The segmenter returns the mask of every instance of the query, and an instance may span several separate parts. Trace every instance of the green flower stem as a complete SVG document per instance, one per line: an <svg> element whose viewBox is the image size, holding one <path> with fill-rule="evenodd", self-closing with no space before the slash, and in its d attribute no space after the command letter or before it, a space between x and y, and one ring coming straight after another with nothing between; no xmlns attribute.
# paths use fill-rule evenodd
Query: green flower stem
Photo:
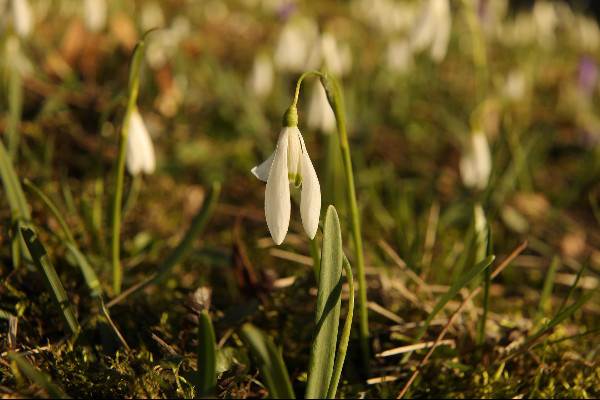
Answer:
<svg viewBox="0 0 600 400"><path fill-rule="evenodd" d="M310 71L301 75L297 83L294 99L292 107L296 106L298 99L301 83L304 78L310 74L319 76L322 84L326 92L328 100L335 114L342 155L346 178L346 183L348 190L348 201L350 209L351 219L350 217L353 240L355 245L355 251L359 288L359 305L360 323L359 332L361 348L365 367L369 370L370 353L369 344L369 335L367 305L366 284L364 262L360 224L352 166L351 158L344 116L342 100L338 87L334 79L328 74L317 71Z"/></svg>
<svg viewBox="0 0 600 400"><path fill-rule="evenodd" d="M361 232L359 214L358 210L350 152L345 124L342 100L338 87L334 79L329 74L319 74L330 104L334 112L336 119L346 178L348 201L350 209L352 235L355 246L355 254L358 278L359 304L359 329L360 343L365 367L369 370L370 351L369 346L369 333L367 307L367 298L365 272Z"/></svg>
<svg viewBox="0 0 600 400"><path fill-rule="evenodd" d="M309 244L311 256L313 260L315 277L317 285L318 285L319 280L320 268L320 252L319 245L316 235L314 239L309 239Z"/></svg>
<svg viewBox="0 0 600 400"><path fill-rule="evenodd" d="M340 342L338 346L338 352L336 358L334 369L327 395L327 399L334 399L339 382L347 351L351 330L354 308L354 284L351 266L346 256L343 257L343 266L346 272L349 288L349 300L348 311L342 334L340 338Z"/></svg>
<svg viewBox="0 0 600 400"><path fill-rule="evenodd" d="M56 207L52 202L37 186L32 183L29 179L25 178L22 183L37 196L49 209L57 220L63 231L65 235L67 242L74 244L76 243L74 238L64 219Z"/></svg>
<svg viewBox="0 0 600 400"><path fill-rule="evenodd" d="M139 82L138 73L146 43L145 40L147 36L151 31L145 33L133 52L129 75L127 94L127 105L121 130L121 134L117 164L117 179L113 207L112 234L112 260L113 282L113 289L115 296L121 292L122 280L122 266L120 262L120 237L121 213L125 164L125 159L127 139L129 132L129 124L132 113L135 108L139 90Z"/></svg>

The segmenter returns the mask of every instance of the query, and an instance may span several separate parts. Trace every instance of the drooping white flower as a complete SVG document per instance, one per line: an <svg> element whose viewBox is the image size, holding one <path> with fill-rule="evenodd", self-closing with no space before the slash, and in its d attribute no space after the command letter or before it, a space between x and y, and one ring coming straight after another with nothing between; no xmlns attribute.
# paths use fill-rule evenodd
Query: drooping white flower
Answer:
<svg viewBox="0 0 600 400"><path fill-rule="evenodd" d="M445 57L450 37L451 27L451 18L449 0L429 0L423 9L419 19L413 29L411 33L410 41L413 52L420 52L428 48L431 60L435 62L441 62Z"/></svg>
<svg viewBox="0 0 600 400"><path fill-rule="evenodd" d="M488 141L484 132L480 130L476 130L471 134L459 164L461 177L465 186L472 188L474 187L481 190L487 186L492 168L491 155Z"/></svg>
<svg viewBox="0 0 600 400"><path fill-rule="evenodd" d="M335 115L328 101L326 93L320 81L315 80L311 93L308 105L307 124L310 129L319 130L326 134L332 133L336 127L336 122Z"/></svg>
<svg viewBox="0 0 600 400"><path fill-rule="evenodd" d="M387 66L390 71L401 73L405 73L409 71L414 64L413 54L410 49L410 46L407 40L398 38L388 40L387 55Z"/></svg>
<svg viewBox="0 0 600 400"><path fill-rule="evenodd" d="M107 4L106 0L85 0L83 3L83 10L84 22L87 28L91 32L100 32L105 28L107 16Z"/></svg>
<svg viewBox="0 0 600 400"><path fill-rule="evenodd" d="M33 27L33 15L31 7L27 0L12 0L12 7L15 31L19 37L26 37L30 35L32 31Z"/></svg>
<svg viewBox="0 0 600 400"><path fill-rule="evenodd" d="M154 148L150 136L138 109L136 107L130 116L129 125L129 131L127 136L126 151L126 165L130 174L135 176L141 172L148 174L154 173L155 168L155 159Z"/></svg>
<svg viewBox="0 0 600 400"><path fill-rule="evenodd" d="M314 41L314 46L312 46L307 61L307 69L317 69L324 68L327 72L339 77L346 75L351 70L352 64L352 55L348 43L339 43L335 36L328 32L323 32L318 39Z"/></svg>
<svg viewBox="0 0 600 400"><path fill-rule="evenodd" d="M284 118L284 126L280 133L274 153L264 162L252 168L251 172L259 179L266 182L265 203L265 212L267 224L272 237L277 245L282 243L288 231L291 210L290 191L289 183L294 183L295 188L302 186L301 193L300 209L302 221L305 231L311 240L315 237L318 226L321 204L321 198L320 185L314 168L308 154L302 135L297 126L297 114L295 114L295 123L289 123L289 118Z"/></svg>
<svg viewBox="0 0 600 400"><path fill-rule="evenodd" d="M313 20L303 17L297 17L286 22L279 35L274 54L275 65L279 71L302 73L307 70L307 62L310 50L318 35L318 29L317 25Z"/></svg>
<svg viewBox="0 0 600 400"><path fill-rule="evenodd" d="M246 86L253 94L259 98L264 98L268 96L272 89L274 81L274 76L273 65L270 57L263 53L260 53L255 56L252 69L247 81Z"/></svg>

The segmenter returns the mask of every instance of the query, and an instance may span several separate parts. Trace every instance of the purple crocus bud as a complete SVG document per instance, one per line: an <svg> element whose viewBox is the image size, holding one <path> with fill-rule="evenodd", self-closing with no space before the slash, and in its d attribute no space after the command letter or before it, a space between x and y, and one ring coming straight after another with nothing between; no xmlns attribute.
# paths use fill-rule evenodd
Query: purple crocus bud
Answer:
<svg viewBox="0 0 600 400"><path fill-rule="evenodd" d="M295 13L297 10L297 5L292 2L288 2L284 4L278 9L278 16L280 20L285 21L292 17Z"/></svg>
<svg viewBox="0 0 600 400"><path fill-rule="evenodd" d="M578 86L580 91L587 97L592 97L593 92L596 88L598 81L598 66L596 62L592 57L585 55L580 58L578 69Z"/></svg>

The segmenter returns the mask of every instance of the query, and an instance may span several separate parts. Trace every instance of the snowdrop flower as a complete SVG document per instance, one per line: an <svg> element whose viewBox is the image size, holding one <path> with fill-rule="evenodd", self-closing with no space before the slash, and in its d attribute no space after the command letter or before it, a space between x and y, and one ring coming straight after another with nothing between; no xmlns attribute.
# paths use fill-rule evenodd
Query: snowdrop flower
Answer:
<svg viewBox="0 0 600 400"><path fill-rule="evenodd" d="M259 165L252 168L251 172L259 179L266 182L265 203L265 212L267 224L272 237L277 245L282 243L288 231L291 209L289 184L293 183L296 188L302 186L301 193L300 209L302 221L305 231L311 240L315 237L318 226L321 204L321 195L319 182L314 168L310 159L302 136L297 126L298 121L296 105L292 105L285 113L283 126L278 139L274 153L265 161Z"/></svg>
<svg viewBox="0 0 600 400"><path fill-rule="evenodd" d="M329 103L325 90L319 80L315 80L311 93L308 106L307 125L311 130L321 130L322 133L328 134L334 131L336 127L336 122L335 115Z"/></svg>
<svg viewBox="0 0 600 400"><path fill-rule="evenodd" d="M274 81L274 74L272 62L270 57L263 53L255 56L251 72L246 83L248 89L259 98L264 98L268 96L272 89Z"/></svg>
<svg viewBox="0 0 600 400"><path fill-rule="evenodd" d="M12 0L13 21L16 34L21 37L25 37L29 36L33 28L33 15L32 10L27 0Z"/></svg>
<svg viewBox="0 0 600 400"><path fill-rule="evenodd" d="M484 132L480 129L471 134L464 153L459 163L461 177L465 186L472 188L474 187L481 190L487 186L492 168L491 159L491 155L488 142Z"/></svg>
<svg viewBox="0 0 600 400"><path fill-rule="evenodd" d="M526 78L524 74L519 70L512 70L509 74L504 85L503 92L507 99L516 102L520 100L524 97L526 90Z"/></svg>
<svg viewBox="0 0 600 400"><path fill-rule="evenodd" d="M136 107L130 116L129 125L129 131L127 136L126 153L126 163L129 173L134 176L142 172L149 174L153 173L155 169L155 159L154 148L150 136L137 107Z"/></svg>
<svg viewBox="0 0 600 400"><path fill-rule="evenodd" d="M341 77L348 73L351 69L352 59L351 50L347 43L340 45L335 37L331 33L325 32L315 42L315 46L313 46L307 61L307 69L318 69L322 66L330 73L336 76Z"/></svg>
<svg viewBox="0 0 600 400"><path fill-rule="evenodd" d="M441 62L445 57L450 37L451 25L451 18L449 0L429 0L422 12L419 19L413 29L411 33L410 41L413 52L421 52L429 47L430 51L430 58L435 62Z"/></svg>
<svg viewBox="0 0 600 400"><path fill-rule="evenodd" d="M298 17L287 22L282 29L279 36L274 55L276 67L281 71L301 73L307 69L307 60L309 56L309 50L316 39L318 35L318 29L315 22L307 18L302 17Z"/></svg>
<svg viewBox="0 0 600 400"><path fill-rule="evenodd" d="M83 3L83 11L84 21L87 28L90 32L99 32L103 30L106 24L107 14L107 7L106 0L85 0Z"/></svg>
<svg viewBox="0 0 600 400"><path fill-rule="evenodd" d="M388 41L387 54L387 66L390 71L401 73L405 73L409 71L414 64L413 56L407 41L403 39L392 39Z"/></svg>

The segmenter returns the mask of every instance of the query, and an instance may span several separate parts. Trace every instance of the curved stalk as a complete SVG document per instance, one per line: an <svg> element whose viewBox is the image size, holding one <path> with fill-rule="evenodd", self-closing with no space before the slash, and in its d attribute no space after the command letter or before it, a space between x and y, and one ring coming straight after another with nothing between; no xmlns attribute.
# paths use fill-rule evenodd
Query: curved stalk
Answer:
<svg viewBox="0 0 600 400"><path fill-rule="evenodd" d="M327 394L327 399L334 399L336 393L344 363L349 341L354 309L354 284L351 266L346 256L344 254L343 261L343 266L346 272L349 288L349 300L348 311L339 344L333 374Z"/></svg>
<svg viewBox="0 0 600 400"><path fill-rule="evenodd" d="M342 100L338 87L334 79L329 74L318 73L321 78L321 82L326 92L328 100L335 114L346 179L346 183L348 190L348 198L352 235L355 246L355 254L358 278L359 302L359 330L360 342L364 365L369 372L370 368L369 363L370 358L367 304L366 284L361 232L359 214L358 210L350 152L345 124Z"/></svg>
<svg viewBox="0 0 600 400"><path fill-rule="evenodd" d="M123 273L120 261L120 237L121 215L126 147L129 130L129 124L131 116L135 108L139 90L139 79L138 75L140 66L146 43L145 39L152 30L145 33L133 52L129 74L127 103L121 131L117 164L117 178L113 206L112 231L112 253L113 289L115 296L121 292L122 278Z"/></svg>

